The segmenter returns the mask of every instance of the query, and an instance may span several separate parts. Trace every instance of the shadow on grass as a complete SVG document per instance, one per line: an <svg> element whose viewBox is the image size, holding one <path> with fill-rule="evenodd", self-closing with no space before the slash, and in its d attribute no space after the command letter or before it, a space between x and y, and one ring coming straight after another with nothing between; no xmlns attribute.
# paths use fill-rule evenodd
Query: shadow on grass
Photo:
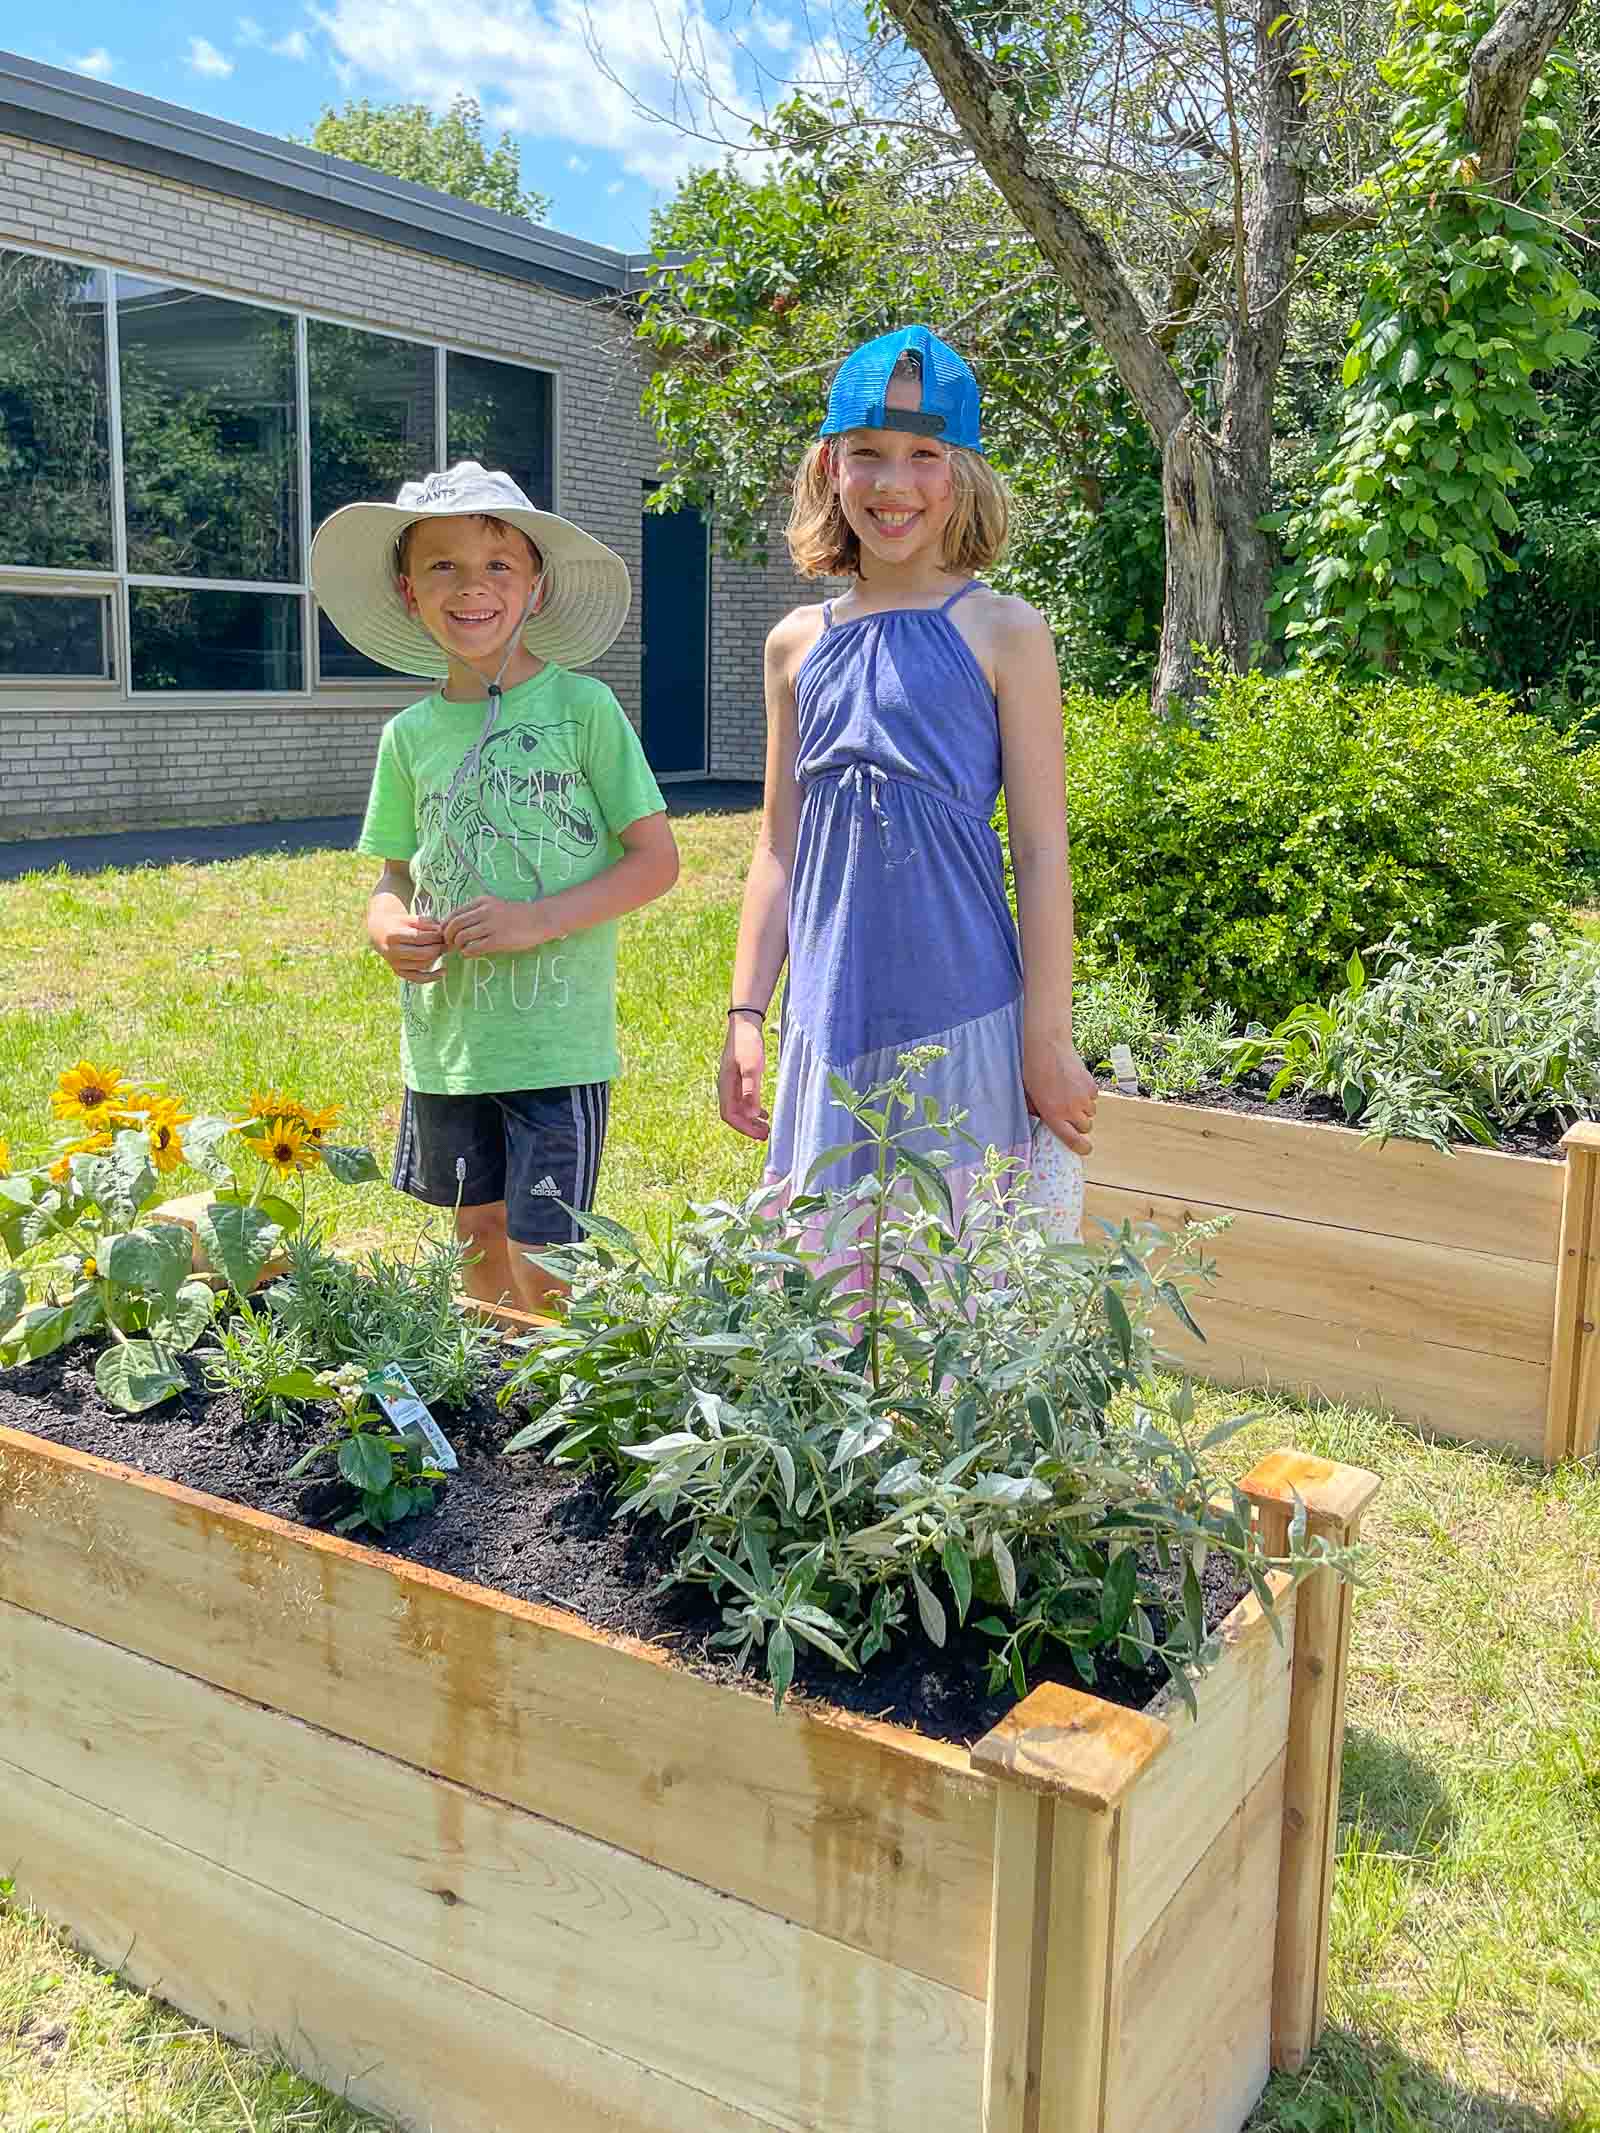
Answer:
<svg viewBox="0 0 1600 2133"><path fill-rule="evenodd" d="M1455 1815L1433 1769L1424 1760L1394 1742L1351 1722L1346 1731L1339 1808L1341 1826L1357 1826L1366 1842L1376 1842L1387 1855L1409 1862L1427 1861L1444 1848L1454 1832Z"/></svg>
<svg viewBox="0 0 1600 2133"><path fill-rule="evenodd" d="M1316 2052L1302 2073L1274 2075L1247 2126L1247 2133L1592 2133L1600 2123L1587 2109L1550 2111L1452 2081L1384 2039L1367 2037L1330 2023Z"/></svg>

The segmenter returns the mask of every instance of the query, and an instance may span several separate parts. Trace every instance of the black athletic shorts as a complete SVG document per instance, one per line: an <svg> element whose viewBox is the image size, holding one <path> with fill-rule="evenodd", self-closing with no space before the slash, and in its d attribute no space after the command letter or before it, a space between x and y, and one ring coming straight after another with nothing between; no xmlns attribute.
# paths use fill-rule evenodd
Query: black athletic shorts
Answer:
<svg viewBox="0 0 1600 2133"><path fill-rule="evenodd" d="M566 1208L592 1209L608 1120L608 1082L539 1090L479 1095L442 1095L405 1091L392 1175L393 1186L428 1204L443 1207L483 1205L505 1200L507 1237L521 1244L540 1245L574 1241L581 1233Z"/></svg>

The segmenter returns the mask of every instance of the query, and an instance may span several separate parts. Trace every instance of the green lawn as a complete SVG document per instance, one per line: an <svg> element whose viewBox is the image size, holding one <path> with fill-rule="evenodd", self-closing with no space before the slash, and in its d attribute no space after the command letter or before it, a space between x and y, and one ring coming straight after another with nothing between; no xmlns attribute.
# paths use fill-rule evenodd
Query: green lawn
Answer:
<svg viewBox="0 0 1600 2133"><path fill-rule="evenodd" d="M1498 1456L1423 1442L1371 1416L1264 1401L1263 1414L1228 1450L1238 1469L1282 1441L1375 1468L1385 1485L1369 1519L1371 1573L1356 1602L1328 2037L1305 2075L1275 2079L1254 2122L1265 2133L1600 2133L1600 1472L1592 1465L1551 1476ZM0 1131L23 1156L46 1144L45 1097L58 1067L82 1053L167 1079L201 1109L270 1081L347 1107L348 1122L387 1158L395 1112L393 983L359 943L367 863L324 855L23 883L0 891ZM347 2133L374 2123L275 2064L202 2032L71 1951L44 1922L0 1898L0 2133ZM754 1177L755 1154L719 1127L711 1094L750 817L682 820L685 881L671 900L625 927L622 1011L627 1077L617 1090L602 1206L630 1221ZM384 1187L339 1195L339 1231L372 1242L409 1240L418 1212ZM1205 1395L1208 1417L1228 1411L1223 1395Z"/></svg>

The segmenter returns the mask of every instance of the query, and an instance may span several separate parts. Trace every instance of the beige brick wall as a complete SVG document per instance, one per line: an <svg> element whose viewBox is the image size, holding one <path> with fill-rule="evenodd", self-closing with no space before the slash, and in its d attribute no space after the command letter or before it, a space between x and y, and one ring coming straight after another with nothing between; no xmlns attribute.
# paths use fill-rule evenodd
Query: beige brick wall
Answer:
<svg viewBox="0 0 1600 2133"><path fill-rule="evenodd" d="M625 632L596 668L636 721L639 709L638 582L642 485L657 469L652 437L638 412L639 374L622 325L600 306L287 213L0 134L0 240L198 284L229 296L274 300L348 322L421 335L472 351L538 363L557 372L557 506L617 549L635 577L636 601ZM351 812L361 806L381 720L415 691L327 689L314 700L219 698L173 702L98 692L8 689L0 676L0 837L114 826ZM768 626L803 593L781 559L764 573L717 560L712 580L711 771L722 776L759 776L762 752L761 645Z"/></svg>

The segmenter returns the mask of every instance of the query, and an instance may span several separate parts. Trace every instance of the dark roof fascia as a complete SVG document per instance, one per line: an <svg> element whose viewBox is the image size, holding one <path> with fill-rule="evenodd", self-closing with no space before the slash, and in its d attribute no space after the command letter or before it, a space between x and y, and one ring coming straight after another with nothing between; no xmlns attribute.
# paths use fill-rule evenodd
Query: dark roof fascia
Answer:
<svg viewBox="0 0 1600 2133"><path fill-rule="evenodd" d="M622 254L307 148L9 53L0 52L0 131L271 207L583 299L618 298L642 288L651 254Z"/></svg>

